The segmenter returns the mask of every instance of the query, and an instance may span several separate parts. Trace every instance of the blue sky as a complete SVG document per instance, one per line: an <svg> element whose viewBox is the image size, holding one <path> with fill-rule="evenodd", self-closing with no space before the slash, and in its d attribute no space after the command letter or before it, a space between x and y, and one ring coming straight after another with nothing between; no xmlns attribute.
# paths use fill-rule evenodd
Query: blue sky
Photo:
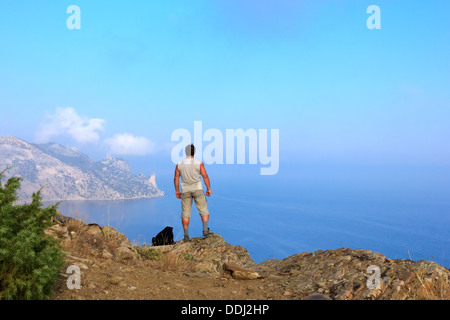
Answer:
<svg viewBox="0 0 450 320"><path fill-rule="evenodd" d="M308 1L80 1L34 1L1 1L0 6L0 136L13 135L31 142L53 141L76 146L98 160L111 152L135 162L139 168L152 167L151 171L173 170L170 162L171 134L178 127L193 130L194 120L202 120L204 129L216 128L222 131L235 128L280 129L280 167L302 164L386 165L448 168L450 157L450 44L450 3L446 1L364 1L360 0ZM77 4L81 10L81 30L69 30L66 25L68 5ZM369 30L366 25L368 5L377 4L381 10L381 30Z"/></svg>

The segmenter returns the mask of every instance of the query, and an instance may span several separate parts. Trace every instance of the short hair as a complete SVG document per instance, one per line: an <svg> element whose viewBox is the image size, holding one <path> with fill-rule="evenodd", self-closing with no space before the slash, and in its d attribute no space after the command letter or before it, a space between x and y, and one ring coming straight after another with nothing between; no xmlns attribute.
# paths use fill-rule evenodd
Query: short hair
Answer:
<svg viewBox="0 0 450 320"><path fill-rule="evenodd" d="M189 144L191 145L186 146L185 151L186 155L189 156L194 156L195 152L195 146L193 144Z"/></svg>

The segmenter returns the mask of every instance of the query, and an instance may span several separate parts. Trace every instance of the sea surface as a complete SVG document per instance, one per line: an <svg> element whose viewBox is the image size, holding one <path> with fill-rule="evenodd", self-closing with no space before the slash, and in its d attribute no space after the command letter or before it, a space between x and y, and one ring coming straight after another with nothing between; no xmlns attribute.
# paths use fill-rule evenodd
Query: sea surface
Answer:
<svg viewBox="0 0 450 320"><path fill-rule="evenodd" d="M273 258L282 259L297 253L340 248L363 249L381 253L391 259L431 260L450 268L450 204L447 186L447 178L435 172L417 175L406 172L392 174L384 171L359 173L354 171L324 174L317 171L293 176L289 174L272 177L253 176L242 179L238 182L231 176L217 174L213 179L212 196L208 198L211 231L220 234L228 243L246 248L256 263ZM60 204L59 209L63 214L103 225L110 225L126 235L135 244L151 244L151 239L166 226L173 226L175 240L181 240L183 236L180 218L181 204L175 196L172 181L169 176L158 185L165 193L165 197L139 200L95 201L67 201ZM197 209L193 206L190 229L190 237L202 236L202 226Z"/></svg>

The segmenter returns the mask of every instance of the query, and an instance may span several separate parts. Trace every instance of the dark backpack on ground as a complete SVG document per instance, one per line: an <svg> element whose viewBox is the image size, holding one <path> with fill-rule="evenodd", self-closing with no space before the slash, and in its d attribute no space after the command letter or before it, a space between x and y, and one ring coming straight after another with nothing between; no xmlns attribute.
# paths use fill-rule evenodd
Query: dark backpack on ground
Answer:
<svg viewBox="0 0 450 320"><path fill-rule="evenodd" d="M152 239L152 245L155 246L166 245L170 245L174 243L173 236L173 228L168 226L166 227L154 237Z"/></svg>

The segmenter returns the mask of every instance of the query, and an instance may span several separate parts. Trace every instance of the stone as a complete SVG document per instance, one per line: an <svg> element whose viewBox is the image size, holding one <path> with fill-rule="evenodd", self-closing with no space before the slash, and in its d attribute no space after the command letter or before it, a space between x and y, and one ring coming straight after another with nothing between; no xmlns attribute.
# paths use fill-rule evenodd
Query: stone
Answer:
<svg viewBox="0 0 450 320"><path fill-rule="evenodd" d="M234 279L241 280L250 280L259 279L263 277L257 272L250 269L245 268L229 263L224 263L223 267L225 272L229 272Z"/></svg>
<svg viewBox="0 0 450 320"><path fill-rule="evenodd" d="M103 258L108 259L112 259L113 257L113 256L108 250L104 249L103 248L101 255Z"/></svg>
<svg viewBox="0 0 450 320"><path fill-rule="evenodd" d="M88 225L86 230L84 231L85 233L90 235L94 237L95 238L103 238L103 232L101 227L97 224L92 224Z"/></svg>
<svg viewBox="0 0 450 320"><path fill-rule="evenodd" d="M79 269L87 270L89 269L88 266L81 262L77 261L78 262L74 262L74 265L78 265L77 266L81 268Z"/></svg>
<svg viewBox="0 0 450 320"><path fill-rule="evenodd" d="M115 255L119 257L120 259L129 260L133 260L135 256L134 255L132 251L126 246L118 246L118 247L114 249L114 251Z"/></svg>
<svg viewBox="0 0 450 320"><path fill-rule="evenodd" d="M344 277L345 273L346 273L345 270L346 269L337 269L334 273L334 277L336 278L340 278Z"/></svg>
<svg viewBox="0 0 450 320"><path fill-rule="evenodd" d="M303 294L305 293L312 292L316 291L318 289L317 285L313 284L307 284L300 287L298 287L298 291Z"/></svg>
<svg viewBox="0 0 450 320"><path fill-rule="evenodd" d="M351 289L343 289L343 290L339 292L339 293L335 295L334 299L337 300L349 300L353 297Z"/></svg>
<svg viewBox="0 0 450 320"><path fill-rule="evenodd" d="M396 290L394 291L398 292L402 289L401 288L405 283L404 281L396 279L392 283L393 290Z"/></svg>
<svg viewBox="0 0 450 320"><path fill-rule="evenodd" d="M78 261L85 263L89 263L89 260L85 258L77 257L72 255L68 255L67 254L66 259Z"/></svg>
<svg viewBox="0 0 450 320"><path fill-rule="evenodd" d="M328 295L317 293L313 293L308 295L302 300L332 300Z"/></svg>
<svg viewBox="0 0 450 320"><path fill-rule="evenodd" d="M341 260L347 261L347 262L352 260L352 257L347 255L340 258L343 259Z"/></svg>
<svg viewBox="0 0 450 320"><path fill-rule="evenodd" d="M70 243L71 239L67 227L66 227L58 223L44 230L45 234L49 235L57 239L60 239L62 243L60 243L64 246L66 246Z"/></svg>
<svg viewBox="0 0 450 320"><path fill-rule="evenodd" d="M123 278L118 276L112 276L111 278L107 280L107 283L111 285L117 285L121 287L126 287L126 285Z"/></svg>

